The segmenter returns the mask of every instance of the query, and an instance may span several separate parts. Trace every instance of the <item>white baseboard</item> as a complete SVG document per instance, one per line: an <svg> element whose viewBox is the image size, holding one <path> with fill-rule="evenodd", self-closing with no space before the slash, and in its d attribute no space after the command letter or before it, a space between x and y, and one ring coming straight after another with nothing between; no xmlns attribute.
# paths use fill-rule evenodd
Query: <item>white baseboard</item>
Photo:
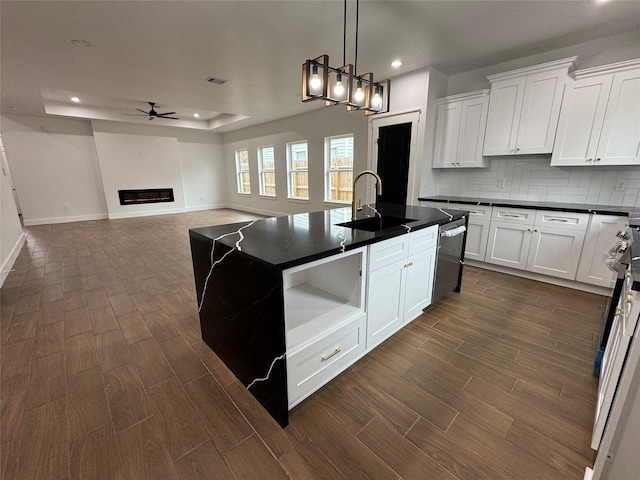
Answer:
<svg viewBox="0 0 640 480"><path fill-rule="evenodd" d="M263 215L269 217L280 216L284 216L289 215L289 213L274 211L255 208L243 205L234 205L232 204L225 208L229 208L235 210L241 211Z"/></svg>
<svg viewBox="0 0 640 480"><path fill-rule="evenodd" d="M594 472L591 468L587 467L584 475L583 480L590 480L593 478L593 474Z"/></svg>
<svg viewBox="0 0 640 480"><path fill-rule="evenodd" d="M84 215L64 217L38 218L40 219L24 219L23 222L24 226L30 226L51 224L66 223L95 220L101 220L109 218L107 214L92 214L90 215Z"/></svg>
<svg viewBox="0 0 640 480"><path fill-rule="evenodd" d="M7 258L3 263L1 267L0 276L0 287L2 286L17 258L24 244L26 239L26 235L22 232L19 238L9 254Z"/></svg>
<svg viewBox="0 0 640 480"><path fill-rule="evenodd" d="M175 208L173 209L154 210L142 211L136 211L128 213L110 213L108 216L109 220L141 217L162 215L169 214L173 214L184 213L187 211L186 208Z"/></svg>
<svg viewBox="0 0 640 480"><path fill-rule="evenodd" d="M197 206L191 206L185 208L189 212L196 211L217 210L217 209L232 208L229 203L226 203L222 204L205 205Z"/></svg>
<svg viewBox="0 0 640 480"><path fill-rule="evenodd" d="M552 284L578 290L605 296L610 297L613 290L608 288L565 279L558 278L546 275L511 268L480 261L466 259L464 264L484 269L512 275L539 281L545 283Z"/></svg>

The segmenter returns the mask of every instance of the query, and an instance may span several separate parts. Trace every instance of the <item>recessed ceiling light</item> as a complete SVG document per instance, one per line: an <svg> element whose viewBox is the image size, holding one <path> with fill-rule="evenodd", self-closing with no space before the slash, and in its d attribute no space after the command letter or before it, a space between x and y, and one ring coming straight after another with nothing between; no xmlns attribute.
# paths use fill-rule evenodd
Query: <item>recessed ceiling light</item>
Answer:
<svg viewBox="0 0 640 480"><path fill-rule="evenodd" d="M75 103L80 103L80 99L78 97L74 96L75 97L71 97L70 100Z"/></svg>
<svg viewBox="0 0 640 480"><path fill-rule="evenodd" d="M196 118L199 118L200 116L200 114L199 113L195 113L192 115Z"/></svg>
<svg viewBox="0 0 640 480"><path fill-rule="evenodd" d="M403 61L399 59L395 59L390 63L391 67L396 68L398 68L403 65Z"/></svg>
<svg viewBox="0 0 640 480"><path fill-rule="evenodd" d="M89 42L85 40L77 39L73 39L75 40L71 40L71 43L76 46L79 47L84 48L88 48L92 46L93 45Z"/></svg>

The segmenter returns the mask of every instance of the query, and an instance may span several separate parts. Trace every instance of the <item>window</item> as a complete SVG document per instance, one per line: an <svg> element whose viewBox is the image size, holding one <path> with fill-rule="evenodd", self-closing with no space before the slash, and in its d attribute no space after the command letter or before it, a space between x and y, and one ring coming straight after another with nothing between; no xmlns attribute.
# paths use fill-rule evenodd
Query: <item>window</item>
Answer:
<svg viewBox="0 0 640 480"><path fill-rule="evenodd" d="M353 164L353 134L334 137L329 137L325 139L326 175L325 183L326 187L325 200L333 202L352 202Z"/></svg>
<svg viewBox="0 0 640 480"><path fill-rule="evenodd" d="M267 147L260 147L258 151L259 169L260 193L262 195L276 197L275 172L275 160L274 147L269 146Z"/></svg>
<svg viewBox="0 0 640 480"><path fill-rule="evenodd" d="M309 195L308 190L309 186L308 179L308 145L306 141L291 143L287 144L288 176L288 192L289 198L300 199L309 199Z"/></svg>
<svg viewBox="0 0 640 480"><path fill-rule="evenodd" d="M249 161L248 150L236 150L235 154L236 160L237 181L238 193L249 194L251 193L250 186Z"/></svg>

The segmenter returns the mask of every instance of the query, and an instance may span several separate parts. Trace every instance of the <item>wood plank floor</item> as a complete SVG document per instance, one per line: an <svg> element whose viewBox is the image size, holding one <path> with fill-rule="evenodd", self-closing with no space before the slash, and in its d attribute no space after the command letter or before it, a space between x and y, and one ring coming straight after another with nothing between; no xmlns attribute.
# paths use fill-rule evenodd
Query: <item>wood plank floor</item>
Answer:
<svg viewBox="0 0 640 480"><path fill-rule="evenodd" d="M257 217L228 209L175 215L28 227L28 240L1 291L1 479L10 480L280 479L360 478L381 479L580 479L594 457L589 445L597 382L591 371L601 313L607 298L475 268L466 267L462 293L450 295L292 411L290 426L283 430L264 411L201 340L187 233L187 228L249 220Z"/></svg>

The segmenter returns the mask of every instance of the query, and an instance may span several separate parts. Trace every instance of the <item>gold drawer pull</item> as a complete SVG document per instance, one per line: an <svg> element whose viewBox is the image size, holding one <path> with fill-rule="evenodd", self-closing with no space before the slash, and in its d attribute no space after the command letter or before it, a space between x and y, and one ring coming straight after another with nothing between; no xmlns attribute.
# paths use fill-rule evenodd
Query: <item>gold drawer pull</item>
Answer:
<svg viewBox="0 0 640 480"><path fill-rule="evenodd" d="M341 350L339 347L335 347L337 348L331 353L327 355L321 357L323 362L328 360L332 357L341 352Z"/></svg>
<svg viewBox="0 0 640 480"><path fill-rule="evenodd" d="M569 221L568 219L560 218L549 218L549 221L567 222Z"/></svg>
<svg viewBox="0 0 640 480"><path fill-rule="evenodd" d="M517 218L521 218L521 215L515 214L504 213L503 216L506 217Z"/></svg>
<svg viewBox="0 0 640 480"><path fill-rule="evenodd" d="M623 315L624 311L618 307L616 307L615 311L615 315L619 316Z"/></svg>

